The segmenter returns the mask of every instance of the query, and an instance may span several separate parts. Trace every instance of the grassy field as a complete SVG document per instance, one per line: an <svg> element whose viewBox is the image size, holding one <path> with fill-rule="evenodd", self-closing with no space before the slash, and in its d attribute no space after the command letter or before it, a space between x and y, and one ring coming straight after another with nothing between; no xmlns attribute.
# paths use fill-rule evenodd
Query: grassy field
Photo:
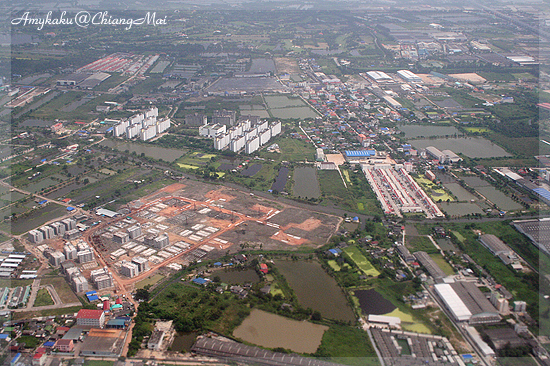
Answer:
<svg viewBox="0 0 550 366"><path fill-rule="evenodd" d="M9 288L14 288L19 286L23 287L27 286L32 285L33 281L34 280L30 280L10 279L1 279L0 282L0 288L8 287Z"/></svg>
<svg viewBox="0 0 550 366"><path fill-rule="evenodd" d="M13 313L13 320L26 319L30 319L45 316L54 316L68 314L73 314L78 312L83 307L79 305L79 306L70 307L64 308L60 308L47 310L37 311L23 312L19 312Z"/></svg>
<svg viewBox="0 0 550 366"><path fill-rule="evenodd" d="M379 275L380 273L368 260L361 252L357 246L351 246L344 249L344 251L356 264L365 274L375 277Z"/></svg>
<svg viewBox="0 0 550 366"><path fill-rule="evenodd" d="M78 302L80 301L63 277L46 277L41 280L40 284L43 285L51 284L55 289L60 298L63 303L71 303Z"/></svg>
<svg viewBox="0 0 550 366"><path fill-rule="evenodd" d="M491 130L487 128L483 127L464 127L465 130L470 133L479 133L490 132Z"/></svg>
<svg viewBox="0 0 550 366"><path fill-rule="evenodd" d="M321 344L317 350L316 355L322 357L328 357L327 361L333 361L341 364L363 366L374 366L380 364L373 347L366 332L360 329L352 328L339 325L333 325L324 333Z"/></svg>
<svg viewBox="0 0 550 366"><path fill-rule="evenodd" d="M315 147L308 141L301 140L290 138L281 138L270 142L267 146L269 146L275 143L279 145L280 152L282 153L266 152L264 148L260 153L261 158L272 159L276 161L290 161L294 162L303 161L313 161L315 154Z"/></svg>
<svg viewBox="0 0 550 366"><path fill-rule="evenodd" d="M38 307L36 306L41 306L54 305L54 302L50 295L48 290L45 288L41 288L38 292L33 306Z"/></svg>
<svg viewBox="0 0 550 366"><path fill-rule="evenodd" d="M143 280L142 280L135 284L135 288L138 289L143 288L148 285L152 285L151 286L157 283L165 278L165 276L159 274L155 274L155 275L149 277Z"/></svg>
<svg viewBox="0 0 550 366"><path fill-rule="evenodd" d="M453 269L450 265L443 257L440 253L431 253L430 256L438 266L442 269L444 273L448 275L452 275L454 274L454 270Z"/></svg>
<svg viewBox="0 0 550 366"><path fill-rule="evenodd" d="M420 177L414 177L415 181L423 187L426 192L431 197L434 202L443 201L454 201L453 197L445 190L426 178Z"/></svg>
<svg viewBox="0 0 550 366"><path fill-rule="evenodd" d="M438 253L437 248L433 244L428 237L422 236L406 236L406 244L412 254L417 251L424 251L430 254L434 253Z"/></svg>

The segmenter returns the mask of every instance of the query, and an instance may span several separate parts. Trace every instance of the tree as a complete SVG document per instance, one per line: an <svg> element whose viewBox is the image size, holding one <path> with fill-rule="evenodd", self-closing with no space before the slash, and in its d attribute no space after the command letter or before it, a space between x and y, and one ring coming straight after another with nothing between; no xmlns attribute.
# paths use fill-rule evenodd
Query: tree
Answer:
<svg viewBox="0 0 550 366"><path fill-rule="evenodd" d="M138 289L136 292L135 299L138 300L148 301L149 299L149 292L145 289L141 288L143 289Z"/></svg>

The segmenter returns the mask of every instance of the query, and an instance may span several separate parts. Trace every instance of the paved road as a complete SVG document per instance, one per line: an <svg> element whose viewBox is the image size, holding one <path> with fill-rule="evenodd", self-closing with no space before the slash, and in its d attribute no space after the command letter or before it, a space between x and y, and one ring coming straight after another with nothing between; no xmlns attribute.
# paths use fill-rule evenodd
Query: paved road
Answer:
<svg viewBox="0 0 550 366"><path fill-rule="evenodd" d="M51 310L55 309L73 307L78 306L82 306L82 302L77 302L73 303L69 303L57 305L52 305L37 307L26 308L18 309L10 309L10 311L15 312L23 312L36 311Z"/></svg>
<svg viewBox="0 0 550 366"><path fill-rule="evenodd" d="M28 298L26 309L30 309L33 305L35 301L40 285L40 279L35 279L33 282L29 299Z"/></svg>

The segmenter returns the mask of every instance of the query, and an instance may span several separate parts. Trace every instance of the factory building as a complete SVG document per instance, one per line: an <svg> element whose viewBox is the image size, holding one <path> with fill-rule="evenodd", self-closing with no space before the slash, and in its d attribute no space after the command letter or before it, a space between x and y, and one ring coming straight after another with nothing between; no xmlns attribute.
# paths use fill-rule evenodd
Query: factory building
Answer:
<svg viewBox="0 0 550 366"><path fill-rule="evenodd" d="M381 71L370 71L366 73L369 78L378 83L382 83L389 82L393 81L393 80L390 76L385 73Z"/></svg>
<svg viewBox="0 0 550 366"><path fill-rule="evenodd" d="M479 240L483 246L484 246L494 255L501 259L503 263L507 265L511 264L519 259L514 251L510 249L507 245L494 235L490 234L484 234L479 237Z"/></svg>
<svg viewBox="0 0 550 366"><path fill-rule="evenodd" d="M402 79L408 82L415 83L421 83L422 81L422 79L417 75L408 70L398 70L397 73Z"/></svg>
<svg viewBox="0 0 550 366"><path fill-rule="evenodd" d="M445 161L445 154L438 149L432 146L428 146L427 148L426 146L426 153L431 157L438 160L441 164L442 163Z"/></svg>
<svg viewBox="0 0 550 366"><path fill-rule="evenodd" d="M472 325L479 324L495 323L500 321L500 316L498 312L474 283L468 282L456 282L451 284L442 283L434 285L435 290L440 299L441 299L456 321L461 322L467 322Z"/></svg>
<svg viewBox="0 0 550 366"><path fill-rule="evenodd" d="M463 159L452 151L450 150L443 150L442 152L445 156L445 163L454 164L459 162L463 160Z"/></svg>
<svg viewBox="0 0 550 366"><path fill-rule="evenodd" d="M315 157L316 161L321 162L323 162L325 159L325 155L323 149L317 147Z"/></svg>
<svg viewBox="0 0 550 366"><path fill-rule="evenodd" d="M92 327L103 328L105 324L105 313L101 310L81 309L78 313L76 319L77 321L77 325L82 326L88 326Z"/></svg>
<svg viewBox="0 0 550 366"><path fill-rule="evenodd" d="M445 273L426 252L420 251L414 253L414 256L420 263L429 273L431 277L433 277L436 282L441 282L443 278L448 277Z"/></svg>

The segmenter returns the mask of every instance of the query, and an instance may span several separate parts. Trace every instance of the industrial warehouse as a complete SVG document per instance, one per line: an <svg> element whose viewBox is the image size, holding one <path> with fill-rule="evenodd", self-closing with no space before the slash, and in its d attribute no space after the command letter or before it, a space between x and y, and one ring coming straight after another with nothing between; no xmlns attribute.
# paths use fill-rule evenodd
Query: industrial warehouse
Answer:
<svg viewBox="0 0 550 366"><path fill-rule="evenodd" d="M501 318L498 312L474 283L460 281L453 283L443 283L434 285L435 291L443 302L445 306L451 313L455 321L460 322L467 322L471 324L498 323Z"/></svg>

